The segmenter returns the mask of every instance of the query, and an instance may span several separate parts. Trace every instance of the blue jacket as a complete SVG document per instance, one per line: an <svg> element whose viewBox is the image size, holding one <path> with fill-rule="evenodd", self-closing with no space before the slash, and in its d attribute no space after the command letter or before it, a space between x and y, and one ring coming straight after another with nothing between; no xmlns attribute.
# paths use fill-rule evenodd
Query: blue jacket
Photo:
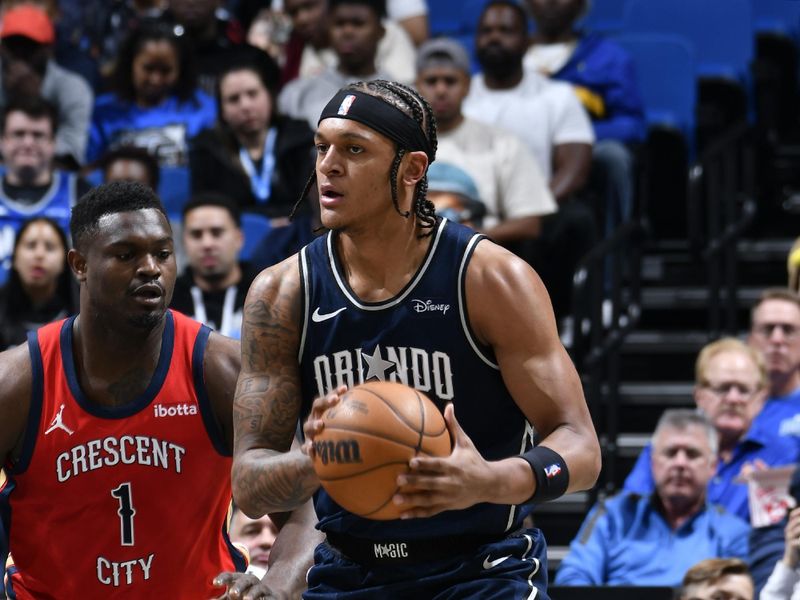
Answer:
<svg viewBox="0 0 800 600"><path fill-rule="evenodd" d="M578 94L591 117L597 139L614 139L625 143L642 141L646 134L646 128L643 103L639 90L633 62L625 50L617 44L595 33L590 33L581 37L569 61L557 72L552 74L551 78L571 83L577 87Z"/></svg>
<svg viewBox="0 0 800 600"><path fill-rule="evenodd" d="M751 430L757 430L766 439L778 437L791 442L798 446L798 450L800 454L800 387L785 396L768 398L764 406L753 422Z"/></svg>
<svg viewBox="0 0 800 600"><path fill-rule="evenodd" d="M792 464L798 461L798 448L793 442L765 434L761 428L757 427L755 420L749 432L735 447L730 461L726 463L720 459L716 473L708 485L708 501L723 506L730 512L749 523L750 519L748 501L747 484L734 482L745 463L758 459L763 461L769 466L778 466ZM648 444L644 449L624 483L624 490L641 494L651 494L655 488L651 467L652 446Z"/></svg>
<svg viewBox="0 0 800 600"><path fill-rule="evenodd" d="M680 584L686 571L700 560L712 557L732 557L747 558L749 526L719 506L709 504L676 530L672 530L654 504L651 497L624 492L597 504L588 515L559 568L555 580L557 585L614 585L675 586Z"/></svg>

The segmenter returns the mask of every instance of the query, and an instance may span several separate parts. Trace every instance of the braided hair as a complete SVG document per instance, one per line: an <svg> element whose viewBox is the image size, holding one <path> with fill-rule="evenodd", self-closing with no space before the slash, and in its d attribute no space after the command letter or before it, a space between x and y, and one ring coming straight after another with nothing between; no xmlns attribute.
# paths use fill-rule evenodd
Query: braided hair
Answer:
<svg viewBox="0 0 800 600"><path fill-rule="evenodd" d="M434 157L438 146L435 116L429 104L420 94L410 87L400 83L382 80L352 83L343 89L354 90L373 95L398 109L416 121L425 133ZM428 229L424 236L430 235L436 222L435 208L431 201L427 199L428 182L426 173L417 184L413 204L413 210L423 229ZM390 169L390 185L392 200L397 212L406 218L410 216L410 211L404 212L399 208L397 174L401 162L408 149L398 147ZM316 169L309 178L292 212L292 216L316 181Z"/></svg>

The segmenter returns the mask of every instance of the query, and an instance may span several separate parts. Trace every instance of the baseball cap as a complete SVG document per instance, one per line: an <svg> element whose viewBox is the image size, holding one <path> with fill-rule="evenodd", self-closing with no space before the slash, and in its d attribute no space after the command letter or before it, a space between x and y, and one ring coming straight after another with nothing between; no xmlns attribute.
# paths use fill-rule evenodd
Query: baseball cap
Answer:
<svg viewBox="0 0 800 600"><path fill-rule="evenodd" d="M22 36L43 44L53 44L55 37L54 30L51 20L43 9L30 5L20 5L9 10L2 16L2 26L0 26L0 39L12 36Z"/></svg>
<svg viewBox="0 0 800 600"><path fill-rule="evenodd" d="M431 39L422 44L418 50L416 66L418 72L435 65L437 66L446 65L455 67L470 75L471 71L471 63L467 52L463 45L454 39L443 37Z"/></svg>
<svg viewBox="0 0 800 600"><path fill-rule="evenodd" d="M428 190L435 192L449 192L458 194L472 200L480 200L479 192L473 180L467 172L457 166L450 163L442 162L437 162L431 164L427 172L428 182Z"/></svg>

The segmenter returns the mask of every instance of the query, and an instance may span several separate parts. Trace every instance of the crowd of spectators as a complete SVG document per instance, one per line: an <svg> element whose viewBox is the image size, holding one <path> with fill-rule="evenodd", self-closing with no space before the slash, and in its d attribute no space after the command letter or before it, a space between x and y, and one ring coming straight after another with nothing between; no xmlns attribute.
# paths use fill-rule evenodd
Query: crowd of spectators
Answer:
<svg viewBox="0 0 800 600"><path fill-rule="evenodd" d="M488 0L474 25L474 54L454 38L430 37L425 0L2 0L0 8L0 348L24 343L27 331L75 312L76 289L67 260L69 207L95 183L120 179L137 180L180 200L172 214L182 270L172 306L232 338L239 335L243 301L255 273L293 253L319 233L316 211L314 132L321 109L342 86L359 80L388 79L415 86L431 105L438 124L438 152L429 172L429 194L439 214L476 228L531 262L548 288L560 327L568 330L573 270L602 237L634 216L637 148L645 136L644 109L631 59L614 41L578 26L591 0ZM788 288L767 291L753 309L748 340L723 339L709 344L697 357L694 395L697 411L666 412L618 496L601 500L587 517L555 579L560 585L682 585L683 598L702 598L731 581L743 600L764 587L762 598L798 598L800 508L767 532L751 529L746 476L749 471L800 462L800 244L788 257ZM262 217L263 231L245 230L247 215ZM264 523L263 555L273 543ZM257 247L242 258L246 241Z"/></svg>

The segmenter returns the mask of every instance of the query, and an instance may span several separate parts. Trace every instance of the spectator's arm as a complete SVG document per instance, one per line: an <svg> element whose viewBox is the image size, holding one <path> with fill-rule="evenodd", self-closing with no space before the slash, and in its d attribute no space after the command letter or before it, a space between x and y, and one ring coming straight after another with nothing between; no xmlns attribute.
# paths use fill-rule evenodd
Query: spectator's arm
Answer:
<svg viewBox="0 0 800 600"><path fill-rule="evenodd" d="M415 46L419 46L429 38L429 27L427 14L422 15L415 15L398 21L398 23L408 34Z"/></svg>
<svg viewBox="0 0 800 600"><path fill-rule="evenodd" d="M492 240L501 244L529 239L534 239L539 236L541 229L541 218L538 216L526 216L528 217L512 218L501 221L495 226L485 232Z"/></svg>
<svg viewBox="0 0 800 600"><path fill-rule="evenodd" d="M584 186L588 178L591 166L592 145L584 143L565 143L556 145L553 150L553 173L550 184L550 188L557 201L561 202L569 198L572 194L581 190Z"/></svg>
<svg viewBox="0 0 800 600"><path fill-rule="evenodd" d="M778 561L773 571L762 590L759 596L759 600L788 600L786 599L796 600L800 599L800 588L797 587L800 582L800 573L795 569L790 568L782 561ZM796 592L792 592L797 588Z"/></svg>
<svg viewBox="0 0 800 600"><path fill-rule="evenodd" d="M603 503L598 503L591 511L582 525L576 537L571 543L569 552L562 561L555 578L555 583L559 585L602 585L606 582L607 576L608 544L611 540L610 519Z"/></svg>
<svg viewBox="0 0 800 600"><path fill-rule="evenodd" d="M628 57L620 58L613 67L616 74L610 81L604 97L605 111L605 117L595 119L593 123L597 139L616 139L626 143L638 142L644 139L646 132L646 126L644 116L644 109L632 61Z"/></svg>
<svg viewBox="0 0 800 600"><path fill-rule="evenodd" d="M406 31L416 47L423 42L429 38L429 31L428 8L425 0L388 0L386 4L388 18L394 21Z"/></svg>

